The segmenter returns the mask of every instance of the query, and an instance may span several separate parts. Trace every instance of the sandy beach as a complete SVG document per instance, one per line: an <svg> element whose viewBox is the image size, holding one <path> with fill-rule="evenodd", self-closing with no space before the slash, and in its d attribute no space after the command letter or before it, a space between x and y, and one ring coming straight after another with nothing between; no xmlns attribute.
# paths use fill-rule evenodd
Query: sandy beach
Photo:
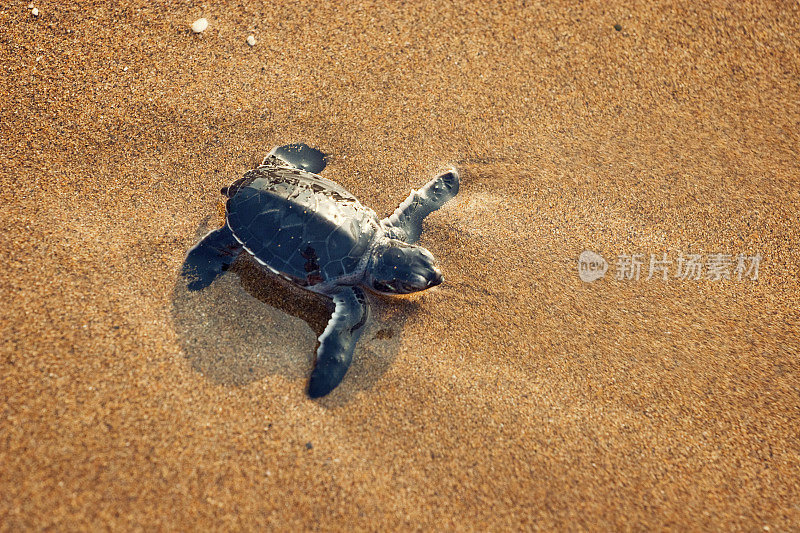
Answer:
<svg viewBox="0 0 800 533"><path fill-rule="evenodd" d="M0 5L0 243L4 252L0 294L0 531L51 530L652 530L785 531L800 528L800 5L796 2L499 2L323 3L45 2ZM327 397L311 401L305 392L318 338L332 309L330 303L267 275L245 257L204 292L189 293L178 275L187 250L224 219L221 189L258 164L273 146L302 141L331 155L323 176L335 180L383 217L438 172L455 165L461 173L460 195L427 218L421 241L440 261L446 283L399 299L369 294L373 312L343 383ZM594 282L581 280L578 257L587 250L606 260L607 272ZM189 26L203 16L209 27L196 35Z"/></svg>

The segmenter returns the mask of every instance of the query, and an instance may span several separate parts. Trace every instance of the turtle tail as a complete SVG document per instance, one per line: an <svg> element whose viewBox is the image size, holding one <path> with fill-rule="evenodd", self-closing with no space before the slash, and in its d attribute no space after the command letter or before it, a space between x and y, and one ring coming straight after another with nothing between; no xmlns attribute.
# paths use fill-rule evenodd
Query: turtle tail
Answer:
<svg viewBox="0 0 800 533"><path fill-rule="evenodd" d="M239 190L250 185L255 180L258 175L249 171L245 176L237 180L227 187L223 187L221 190L221 193L229 198L231 198L237 194Z"/></svg>
<svg viewBox="0 0 800 533"><path fill-rule="evenodd" d="M242 251L242 245L238 242L226 224L221 228L210 232L196 245L188 253L182 267L182 276L186 279L188 289L192 291L200 290L208 286L218 277L226 271Z"/></svg>

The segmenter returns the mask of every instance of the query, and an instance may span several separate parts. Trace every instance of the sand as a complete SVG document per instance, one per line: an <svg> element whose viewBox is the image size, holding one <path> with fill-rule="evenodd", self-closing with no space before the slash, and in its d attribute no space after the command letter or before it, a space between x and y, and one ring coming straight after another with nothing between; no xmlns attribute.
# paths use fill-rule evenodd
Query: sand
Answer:
<svg viewBox="0 0 800 533"><path fill-rule="evenodd" d="M800 8L796 2L623 3L389 3L260 3L246 0L231 3L37 2L38 17L20 0L0 5L0 181L3 263L0 286L0 530L43 529L458 529L634 529L785 530L800 527L800 282L800 97ZM372 296L373 315L344 382L327 398L314 402L304 395L316 340L331 309L323 302L285 286L243 261L204 293L188 294L177 277L185 253L205 230L221 222L219 190L258 162L273 145L304 141L332 155L326 172L382 216L448 164L461 169L461 193L428 219L421 242L438 257L447 281L437 289L400 299ZM758 280L652 279L616 280L614 263L621 254L761 255ZM589 284L578 277L578 255L592 249L611 263L606 277ZM200 16L210 23L200 36L188 27Z"/></svg>

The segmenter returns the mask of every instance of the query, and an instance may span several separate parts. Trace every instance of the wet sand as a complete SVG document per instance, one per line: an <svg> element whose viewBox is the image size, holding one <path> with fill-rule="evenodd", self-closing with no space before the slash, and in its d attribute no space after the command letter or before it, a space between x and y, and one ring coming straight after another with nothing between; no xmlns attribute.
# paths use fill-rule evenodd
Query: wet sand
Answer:
<svg viewBox="0 0 800 533"><path fill-rule="evenodd" d="M357 1L335 8L308 2L270 6L249 2L206 5L89 2L37 4L38 18L20 1L0 6L0 152L4 266L0 288L0 529L325 529L648 529L785 530L800 526L800 312L800 222L800 9L796 3L713 3L688 8L671 3L557 5L494 3L388 6ZM304 395L316 341L330 308L241 263L204 293L188 294L177 279L184 255L205 229L221 222L219 190L258 162L272 146L303 141L333 155L324 175L339 182L382 216L448 164L462 170L460 196L428 219L422 241L440 260L447 281L436 289L398 300L371 295L374 314L343 384L328 397L314 402ZM620 254L717 254L762 256L758 280L645 280L616 280L613 262ZM613 263L606 277L589 284L578 277L578 255L589 248ZM201 15L210 21L202 37L187 29Z"/></svg>

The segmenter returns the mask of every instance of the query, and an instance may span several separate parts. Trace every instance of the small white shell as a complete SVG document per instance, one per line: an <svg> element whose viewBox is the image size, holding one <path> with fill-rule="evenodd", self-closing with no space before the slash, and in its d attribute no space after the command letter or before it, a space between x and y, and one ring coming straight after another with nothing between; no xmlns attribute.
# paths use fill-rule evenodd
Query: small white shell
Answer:
<svg viewBox="0 0 800 533"><path fill-rule="evenodd" d="M208 28L208 22L206 18L200 18L195 21L191 24L191 28L194 33L201 33Z"/></svg>

